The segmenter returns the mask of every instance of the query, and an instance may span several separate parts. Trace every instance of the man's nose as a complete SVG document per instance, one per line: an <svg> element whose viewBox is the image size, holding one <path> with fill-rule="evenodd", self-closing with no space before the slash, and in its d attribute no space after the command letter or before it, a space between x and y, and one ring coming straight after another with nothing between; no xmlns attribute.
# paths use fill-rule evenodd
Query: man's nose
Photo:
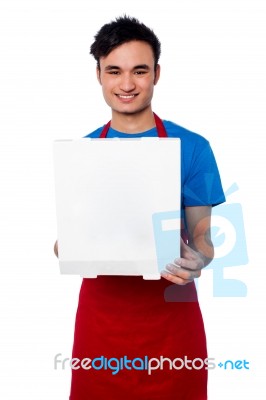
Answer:
<svg viewBox="0 0 266 400"><path fill-rule="evenodd" d="M126 74L121 76L120 87L121 90L125 92L130 92L134 90L135 89L135 85L134 78L131 74Z"/></svg>

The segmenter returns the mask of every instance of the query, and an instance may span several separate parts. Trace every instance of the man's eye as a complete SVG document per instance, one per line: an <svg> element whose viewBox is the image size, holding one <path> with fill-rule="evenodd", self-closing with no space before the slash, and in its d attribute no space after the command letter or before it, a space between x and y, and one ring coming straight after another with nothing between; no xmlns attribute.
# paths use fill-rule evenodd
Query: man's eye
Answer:
<svg viewBox="0 0 266 400"><path fill-rule="evenodd" d="M135 71L135 74L138 75L142 75L146 73L146 71L141 70L139 71Z"/></svg>
<svg viewBox="0 0 266 400"><path fill-rule="evenodd" d="M119 71L109 71L109 74L114 75L118 75L119 73Z"/></svg>

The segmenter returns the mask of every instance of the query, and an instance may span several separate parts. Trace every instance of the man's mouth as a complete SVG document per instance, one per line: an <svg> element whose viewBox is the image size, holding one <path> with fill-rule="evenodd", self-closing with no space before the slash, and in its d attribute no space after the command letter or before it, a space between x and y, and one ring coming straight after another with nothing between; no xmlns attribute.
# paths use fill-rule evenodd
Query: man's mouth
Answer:
<svg viewBox="0 0 266 400"><path fill-rule="evenodd" d="M128 100L132 99L137 96L137 94L127 95L123 95L117 94L116 96L121 99Z"/></svg>

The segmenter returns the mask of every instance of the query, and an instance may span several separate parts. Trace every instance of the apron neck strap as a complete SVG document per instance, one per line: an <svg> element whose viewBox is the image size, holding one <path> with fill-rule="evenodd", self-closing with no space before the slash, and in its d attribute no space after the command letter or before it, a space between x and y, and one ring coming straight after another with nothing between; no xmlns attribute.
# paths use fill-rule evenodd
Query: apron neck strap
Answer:
<svg viewBox="0 0 266 400"><path fill-rule="evenodd" d="M167 137L167 133L162 121L155 113L153 113L158 134L158 137ZM111 121L109 121L103 128L103 129L99 137L102 138L106 138L111 124Z"/></svg>

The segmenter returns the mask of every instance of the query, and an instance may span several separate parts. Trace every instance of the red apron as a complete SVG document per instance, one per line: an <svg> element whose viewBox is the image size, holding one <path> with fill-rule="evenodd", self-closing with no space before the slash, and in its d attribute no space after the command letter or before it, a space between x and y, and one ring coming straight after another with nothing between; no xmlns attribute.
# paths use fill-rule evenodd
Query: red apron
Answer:
<svg viewBox="0 0 266 400"><path fill-rule="evenodd" d="M120 276L100 276L96 279L83 279L80 293L76 319L72 358L81 360L90 359L84 369L79 362L80 369L72 369L72 378L70 400L196 400L207 400L207 369L203 362L207 356L205 331L194 282L184 286L174 285L165 279L145 281L142 277ZM154 113L158 136L168 137L162 122ZM111 122L104 127L100 137L106 137ZM149 365L155 369L148 370Z"/></svg>
<svg viewBox="0 0 266 400"><path fill-rule="evenodd" d="M158 135L158 137L166 137L168 136L162 121L155 113L153 113L156 126ZM111 121L109 121L104 127L99 137L102 138L106 138L107 136L107 134L111 124Z"/></svg>

